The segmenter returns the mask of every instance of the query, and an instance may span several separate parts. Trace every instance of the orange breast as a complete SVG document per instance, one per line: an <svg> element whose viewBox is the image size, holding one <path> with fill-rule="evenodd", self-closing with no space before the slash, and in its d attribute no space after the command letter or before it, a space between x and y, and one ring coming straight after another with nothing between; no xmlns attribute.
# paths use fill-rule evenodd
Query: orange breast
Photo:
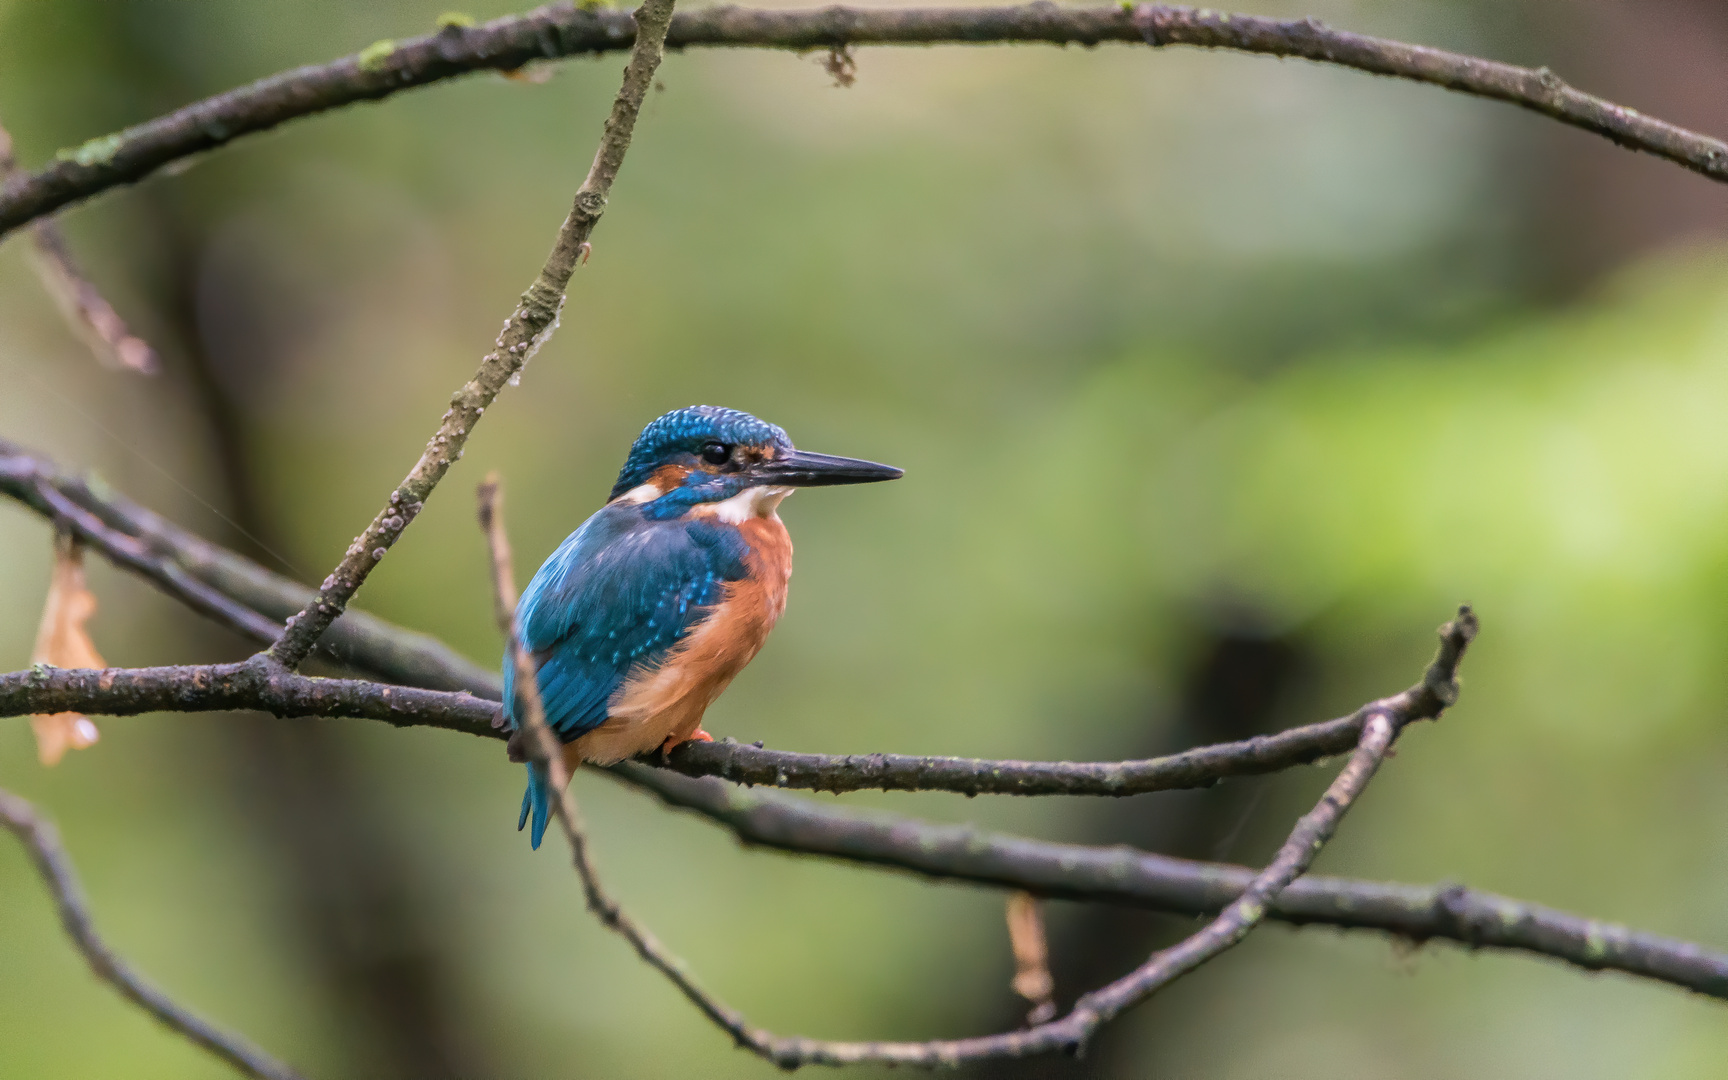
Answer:
<svg viewBox="0 0 1728 1080"><path fill-rule="evenodd" d="M655 665L637 670L614 694L607 719L600 727L576 739L568 749L583 760L610 764L660 747L669 737L682 742L699 729L704 711L759 651L785 607L793 547L777 514L750 519L738 526L749 546L746 578L727 584L721 599L704 621Z"/></svg>

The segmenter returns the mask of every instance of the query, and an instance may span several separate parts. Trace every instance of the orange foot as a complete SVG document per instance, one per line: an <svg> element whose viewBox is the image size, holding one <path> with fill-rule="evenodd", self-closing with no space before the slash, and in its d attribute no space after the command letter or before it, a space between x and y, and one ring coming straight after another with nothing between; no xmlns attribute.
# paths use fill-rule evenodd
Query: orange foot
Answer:
<svg viewBox="0 0 1728 1080"><path fill-rule="evenodd" d="M714 742L713 736L699 728L693 734L686 739L679 739L674 736L666 739L661 748L662 759L668 756L673 749L685 742L695 741L704 742Z"/></svg>

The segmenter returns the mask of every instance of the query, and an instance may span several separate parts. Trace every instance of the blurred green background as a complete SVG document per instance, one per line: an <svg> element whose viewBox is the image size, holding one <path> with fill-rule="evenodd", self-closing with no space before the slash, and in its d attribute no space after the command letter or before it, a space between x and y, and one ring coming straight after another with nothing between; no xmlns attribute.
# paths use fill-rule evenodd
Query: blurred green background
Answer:
<svg viewBox="0 0 1728 1080"><path fill-rule="evenodd" d="M1140 756L1339 714L1412 681L1457 602L1475 603L1485 623L1457 710L1415 730L1318 865L1324 872L1470 885L1728 947L1728 665L1728 219L1721 187L1507 107L1293 61L1113 47L860 50L856 86L836 89L813 56L711 51L669 57L558 335L488 415L462 462L361 596L361 605L493 662L498 652L471 492L488 469L503 470L522 576L601 501L633 434L661 411L700 401L744 408L786 426L800 446L903 465L899 484L801 495L783 510L800 552L783 629L709 715L709 730L788 749L1085 759ZM403 472L542 258L590 156L622 59L558 64L542 85L482 75L296 124L69 212L65 226L90 273L167 361L153 381L100 370L51 309L14 237L0 254L0 431L278 569L315 583ZM207 715L103 720L100 744L43 770L23 719L0 724L0 780L56 816L112 943L172 994L318 1077L768 1077L585 914L567 859L513 832L522 774L492 742L364 724ZM1721 1077L1728 1048L1723 1006L1667 987L1510 956L1275 925L1111 1028L1088 1059L975 1069L972 1076L1246 1078ZM931 1038L1017 1023L1000 894L761 853L598 778L580 786L612 887L725 997L774 1030L834 1037ZM443 1L0 0L0 111L24 161L273 71L430 29ZM1265 1L1254 8L1554 68L1574 83L1695 129L1728 132L1728 12L1702 0ZM216 1077L227 1071L95 983L59 930L42 886L12 843L0 843L0 1076ZM1117 802L857 795L843 801L1083 842L1128 842L1194 857L1262 861L1328 774L1303 773ZM96 644L120 666L238 658L248 648L95 559ZM1050 910L1059 993L1066 999L1127 969L1191 922L1057 903ZM15 506L0 513L0 669L25 667L50 568L50 528Z"/></svg>

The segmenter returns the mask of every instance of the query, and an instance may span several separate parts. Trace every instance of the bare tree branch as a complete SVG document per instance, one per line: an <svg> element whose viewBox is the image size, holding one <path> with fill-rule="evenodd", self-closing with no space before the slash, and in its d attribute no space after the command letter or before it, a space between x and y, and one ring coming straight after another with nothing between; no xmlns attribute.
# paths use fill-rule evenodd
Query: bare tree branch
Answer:
<svg viewBox="0 0 1728 1080"><path fill-rule="evenodd" d="M842 811L768 793L739 790L714 780L693 781L639 764L612 769L618 778L724 826L748 844L904 870L928 877L1030 891L1058 898L1119 903L1187 914L1214 913L1244 888L1251 872L1239 867L1175 859L1122 847L1102 848L1046 842L896 817ZM1728 1000L1728 956L1691 944L1452 884L1426 887L1307 876L1291 886L1273 908L1274 919L1379 930L1417 941L1438 938L1476 947L1511 949L1545 955L1591 970L1618 970ZM435 726L502 738L492 726L497 707L490 702L433 694L432 705L399 687L244 670L248 665L218 665L207 668L140 669L133 672L62 671L53 669L0 677L0 712L19 713L47 707L127 714L162 709L224 710L254 708L282 715L336 715L380 719L403 726Z"/></svg>
<svg viewBox="0 0 1728 1080"><path fill-rule="evenodd" d="M1372 707L1365 706L1353 715L1236 742L1215 744L1157 758L1111 762L1046 762L880 754L832 755L780 751L730 741L682 744L673 750L664 766L690 777L712 776L741 784L842 793L863 790L943 791L967 794L1130 796L1160 791L1206 787L1226 778L1271 773L1345 753L1355 746ZM1427 719L1439 714L1437 709L1410 718Z"/></svg>
<svg viewBox="0 0 1728 1080"><path fill-rule="evenodd" d="M1338 65L1514 104L1637 150L1653 154L1717 181L1728 180L1728 144L1573 89L1545 68L1532 69L1335 30L1312 19L1286 20L1169 5L1132 5L1068 8L1033 2L1022 6L880 9L835 7L783 11L720 6L677 15L666 40L668 47L758 47L801 51L869 45L1097 44L1104 41L1227 49ZM533 61L623 50L635 40L628 14L559 4L471 27L447 26L432 35L381 43L339 60L280 73L65 151L41 171L0 186L0 234L113 187L137 182L167 164L292 120L483 70L513 70Z"/></svg>
<svg viewBox="0 0 1728 1080"><path fill-rule="evenodd" d="M170 999L165 993L150 984L110 949L97 932L69 858L65 852L56 829L27 800L0 789L0 825L15 835L24 845L54 899L63 926L97 977L111 984L123 997L145 1010L163 1024L248 1075L273 1080L300 1080L300 1075L239 1036L221 1030Z"/></svg>
<svg viewBox="0 0 1728 1080"><path fill-rule="evenodd" d="M288 619L284 633L264 654L273 662L290 669L298 667L383 556L417 514L428 496L461 453L469 434L485 410L557 328L569 280L589 249L588 240L604 211L610 190L629 146L640 109L664 53L666 26L660 23L662 4L646 3L634 16L639 33L587 176L575 195L573 206L541 271L520 299L474 377L451 396L451 405L413 469L320 587L318 594L300 613ZM670 3L664 4L664 20L669 22L671 12Z"/></svg>
<svg viewBox="0 0 1728 1080"><path fill-rule="evenodd" d="M60 308L77 336L81 338L104 365L153 375L161 366L153 348L133 332L96 286L79 270L63 232L55 221L40 217L32 226L36 270L40 281ZM11 181L24 178L15 158L10 134L0 125L0 192Z"/></svg>
<svg viewBox="0 0 1728 1080"><path fill-rule="evenodd" d="M499 714L498 704L460 692L433 691L361 680L315 678L291 673L256 657L241 663L126 669L61 669L45 665L0 676L0 716L69 711L120 716L163 711L188 712L259 710L281 717L345 717L382 720L399 727L428 726L483 735L500 735L495 729Z"/></svg>

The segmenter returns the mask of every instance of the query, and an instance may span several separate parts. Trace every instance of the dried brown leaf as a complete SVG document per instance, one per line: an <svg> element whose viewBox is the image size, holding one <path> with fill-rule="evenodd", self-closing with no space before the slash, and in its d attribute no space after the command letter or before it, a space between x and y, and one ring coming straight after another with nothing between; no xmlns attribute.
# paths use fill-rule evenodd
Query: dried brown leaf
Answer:
<svg viewBox="0 0 1728 1080"><path fill-rule="evenodd" d="M1011 983L1012 989L1034 1007L1026 1020L1030 1026L1045 1022L1055 1017L1054 985L1048 962L1047 940L1039 900L1027 892L1014 892L1008 897L1006 915L1011 947L1016 963L1016 972Z"/></svg>
<svg viewBox="0 0 1728 1080"><path fill-rule="evenodd" d="M87 587L84 573L82 544L68 533L56 537L54 569L32 656L32 663L64 668L102 668L106 666L84 627L97 608L97 600ZM95 724L81 713L33 714L31 724L37 740L39 757L44 765L55 765L68 749L82 749L96 742L99 734Z"/></svg>

